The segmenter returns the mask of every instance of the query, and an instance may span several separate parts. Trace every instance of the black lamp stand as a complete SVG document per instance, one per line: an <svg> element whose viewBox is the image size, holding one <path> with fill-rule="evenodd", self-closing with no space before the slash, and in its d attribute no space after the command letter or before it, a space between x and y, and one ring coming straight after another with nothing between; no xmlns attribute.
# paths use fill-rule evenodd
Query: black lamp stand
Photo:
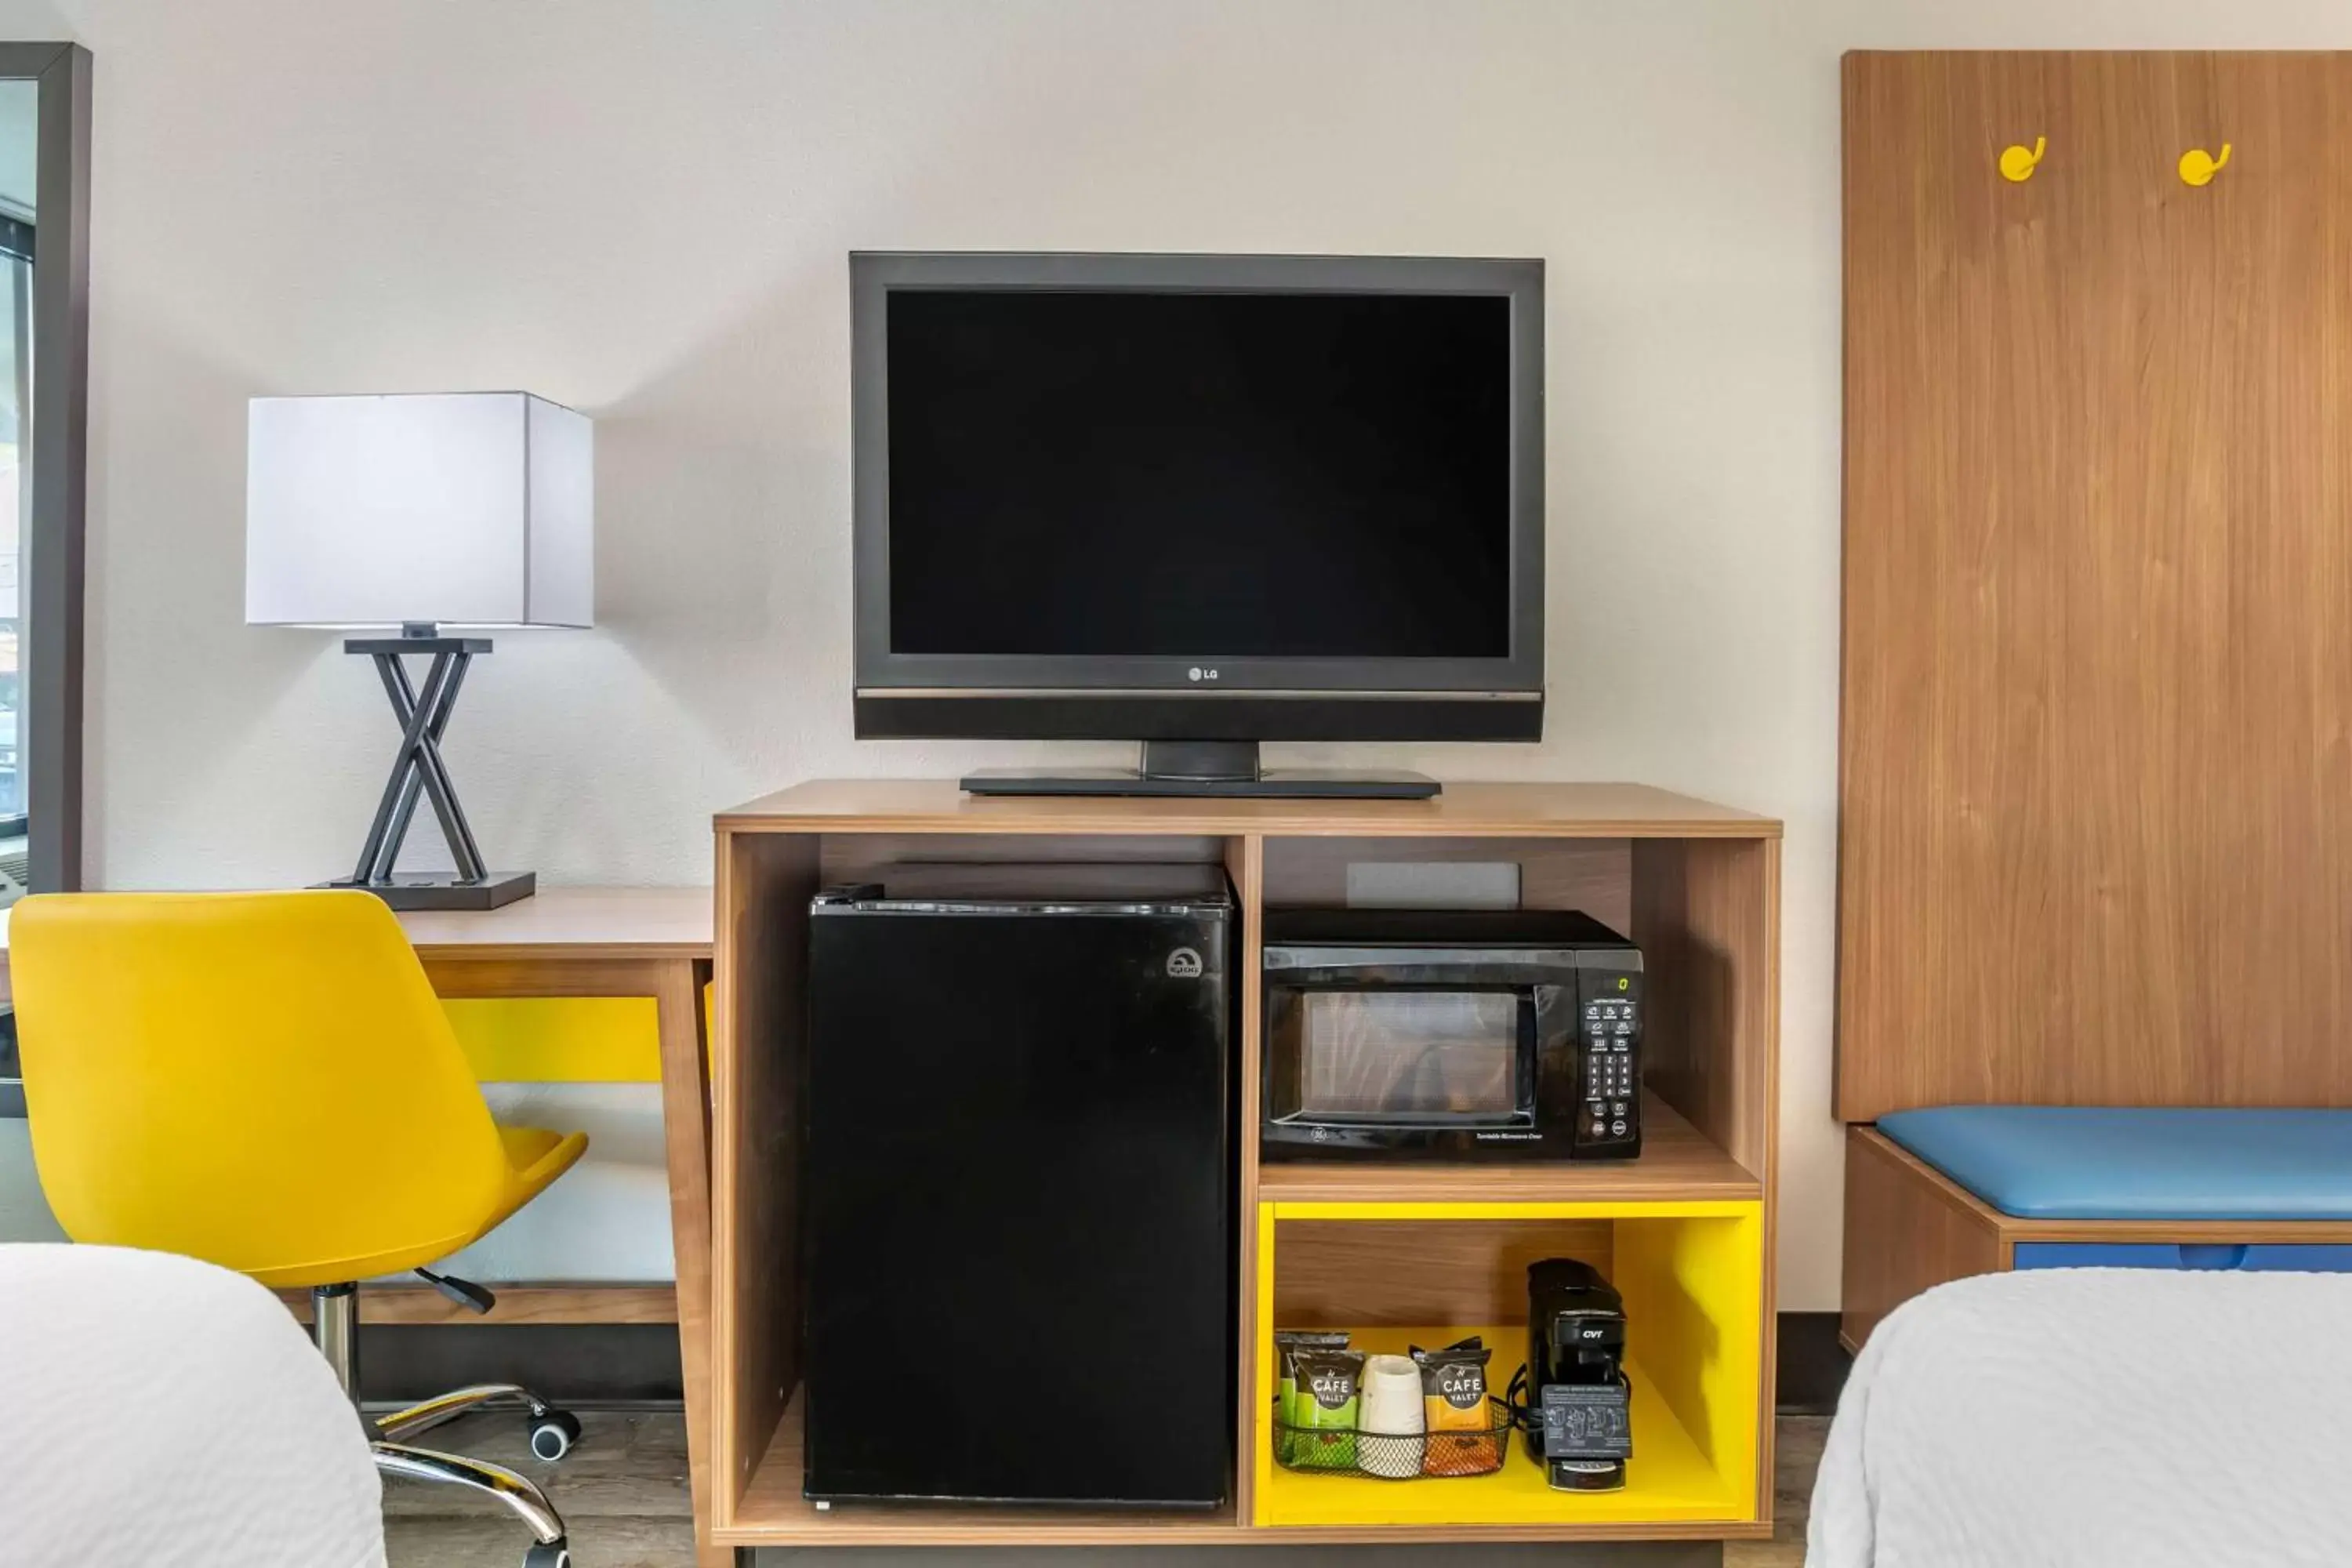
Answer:
<svg viewBox="0 0 2352 1568"><path fill-rule="evenodd" d="M536 890L533 872L488 872L456 795L455 788L438 748L470 661L493 650L488 638L442 637L432 624L410 624L398 637L347 639L346 653L372 657L404 736L352 879L324 884L373 892L396 910L490 910L529 897ZM428 796L457 865L454 873L396 873L394 868L421 795ZM421 689L412 683L403 658L408 655L432 656Z"/></svg>

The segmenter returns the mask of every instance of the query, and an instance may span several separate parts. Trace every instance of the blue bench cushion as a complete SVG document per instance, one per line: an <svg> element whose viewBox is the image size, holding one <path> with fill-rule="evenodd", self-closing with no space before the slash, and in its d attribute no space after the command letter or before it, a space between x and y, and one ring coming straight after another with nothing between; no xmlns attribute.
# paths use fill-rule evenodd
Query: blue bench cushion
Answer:
<svg viewBox="0 0 2352 1568"><path fill-rule="evenodd" d="M2352 1220L2352 1110L1952 1106L1896 1112L1879 1119L1879 1131L2001 1212L2021 1218L2144 1220Z"/></svg>

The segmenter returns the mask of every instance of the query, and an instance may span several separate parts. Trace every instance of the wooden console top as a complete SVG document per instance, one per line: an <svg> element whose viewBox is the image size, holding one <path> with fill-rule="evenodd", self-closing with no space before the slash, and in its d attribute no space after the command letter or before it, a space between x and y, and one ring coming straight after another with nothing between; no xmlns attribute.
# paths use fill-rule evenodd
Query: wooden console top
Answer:
<svg viewBox="0 0 2352 1568"><path fill-rule="evenodd" d="M1778 838L1782 826L1776 820L1645 785L1618 783L1448 783L1438 798L1423 801L1218 797L975 797L950 780L819 780L794 785L717 815L720 831L1040 833L1347 836Z"/></svg>

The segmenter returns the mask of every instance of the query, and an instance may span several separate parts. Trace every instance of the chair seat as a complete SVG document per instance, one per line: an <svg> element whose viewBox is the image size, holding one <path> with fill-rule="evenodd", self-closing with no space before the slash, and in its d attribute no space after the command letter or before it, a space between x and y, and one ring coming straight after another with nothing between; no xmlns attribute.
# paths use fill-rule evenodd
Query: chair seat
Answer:
<svg viewBox="0 0 2352 1568"><path fill-rule="evenodd" d="M2284 1108L2123 1108L1979 1105L1914 1110L1880 1117L1879 1131L2004 1214L2031 1219L2295 1221L2352 1219L2352 1110Z"/></svg>
<svg viewBox="0 0 2352 1568"><path fill-rule="evenodd" d="M499 1205L467 1244L489 1232L570 1169L586 1150L588 1141L585 1132L562 1133L545 1129L500 1126L499 1131L508 1162L509 1178Z"/></svg>
<svg viewBox="0 0 2352 1568"><path fill-rule="evenodd" d="M463 1248L488 1233L561 1176L581 1157L588 1143L585 1132L562 1133L538 1128L499 1127L499 1131L508 1167L498 1204L481 1224L460 1233L425 1240L400 1249L320 1259L298 1265L249 1271L252 1279L276 1289L302 1289L356 1280L426 1266Z"/></svg>

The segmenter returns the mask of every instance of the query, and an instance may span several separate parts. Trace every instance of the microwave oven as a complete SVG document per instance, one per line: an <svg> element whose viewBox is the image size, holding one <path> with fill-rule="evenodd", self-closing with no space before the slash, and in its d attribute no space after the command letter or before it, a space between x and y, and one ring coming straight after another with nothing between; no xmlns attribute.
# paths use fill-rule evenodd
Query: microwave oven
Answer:
<svg viewBox="0 0 2352 1568"><path fill-rule="evenodd" d="M1495 1160L1623 1159L1638 1156L1644 1003L1642 955L1633 942L1578 910L1269 910L1263 949L1262 1153L1269 1160L1368 1155Z"/></svg>

